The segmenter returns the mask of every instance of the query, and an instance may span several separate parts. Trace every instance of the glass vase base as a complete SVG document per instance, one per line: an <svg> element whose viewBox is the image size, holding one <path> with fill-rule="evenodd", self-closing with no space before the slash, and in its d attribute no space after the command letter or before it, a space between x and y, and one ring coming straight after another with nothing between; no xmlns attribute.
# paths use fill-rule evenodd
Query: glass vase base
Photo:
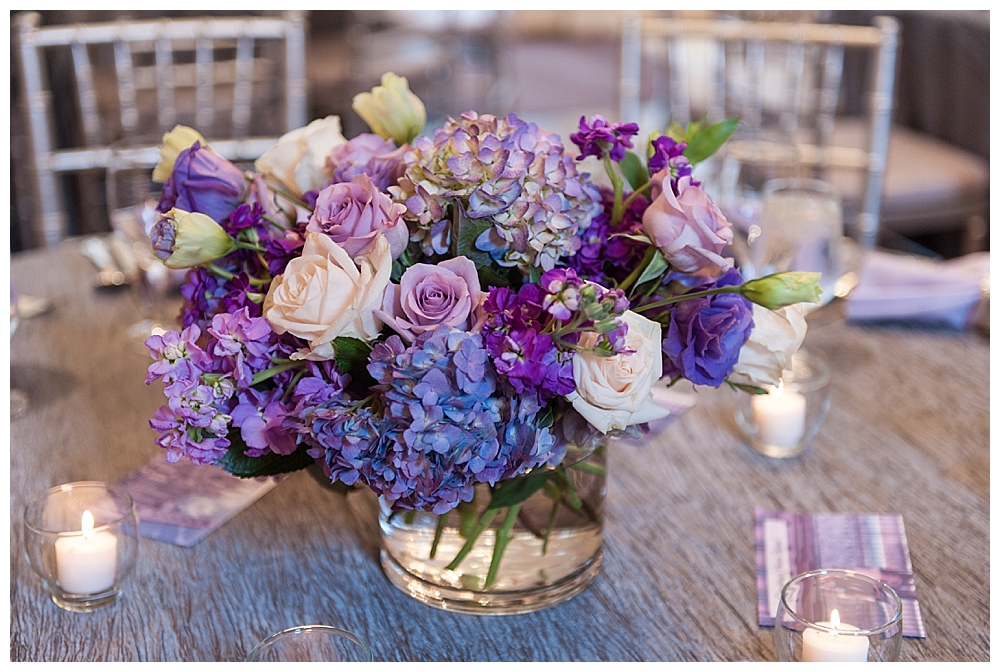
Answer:
<svg viewBox="0 0 1000 672"><path fill-rule="evenodd" d="M78 613L83 613L92 612L113 605L121 598L122 590L114 590L108 592L96 595L67 595L63 596L51 595L52 601L59 607L67 611Z"/></svg>
<svg viewBox="0 0 1000 672"><path fill-rule="evenodd" d="M410 572L384 549L380 554L383 571L391 583L414 599L436 608L460 613L482 615L510 615L534 612L566 601L585 590L596 578L600 571L603 553L600 549L584 564L575 571L555 583L530 589L510 591L485 591L469 590L432 583Z"/></svg>

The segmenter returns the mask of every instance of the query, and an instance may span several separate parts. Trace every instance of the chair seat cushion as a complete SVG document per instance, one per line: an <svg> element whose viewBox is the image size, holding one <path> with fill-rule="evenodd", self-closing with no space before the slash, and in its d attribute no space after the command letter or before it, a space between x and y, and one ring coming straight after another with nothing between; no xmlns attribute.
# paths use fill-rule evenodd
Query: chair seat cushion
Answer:
<svg viewBox="0 0 1000 672"><path fill-rule="evenodd" d="M880 215L881 225L903 235L917 235L962 228L969 217L978 214L985 215L988 207L989 183L989 162L982 157L929 135L894 124L890 133ZM857 171L834 170L826 177L840 189L845 201L845 209L855 210L862 194L862 177ZM862 119L847 119L837 121L830 145L861 147L865 144L866 130Z"/></svg>

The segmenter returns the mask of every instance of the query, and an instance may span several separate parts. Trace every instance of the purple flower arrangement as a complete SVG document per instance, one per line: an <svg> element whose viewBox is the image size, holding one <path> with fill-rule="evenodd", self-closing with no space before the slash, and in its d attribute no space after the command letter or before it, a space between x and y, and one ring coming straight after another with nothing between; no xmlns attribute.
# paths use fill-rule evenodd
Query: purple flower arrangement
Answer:
<svg viewBox="0 0 1000 672"><path fill-rule="evenodd" d="M149 422L170 459L220 465L240 477L258 477L317 465L332 482L371 488L398 509L443 514L471 499L477 483L491 487L526 474L557 472L567 459L566 422L598 436L637 429L667 413L653 402L651 388L659 378L752 390L775 382L801 339L800 320L784 318L799 302L819 299L813 274L790 274L745 283L726 253L732 226L692 175L692 167L728 137L724 127L691 126L671 136L657 135L638 151L638 125L583 118L571 138L580 152L571 154L558 137L512 114L502 118L470 112L419 138L423 109L404 85L392 103L357 109L376 133L345 139L334 116L285 135L246 173L224 159L190 128L166 135L157 174L165 179L153 250L169 267L188 268L180 330L149 338L148 383L162 381L167 401ZM783 342L757 348L753 332L758 313L792 326ZM612 187L598 189L583 169L590 160L606 171ZM180 139L199 138L178 152Z"/></svg>

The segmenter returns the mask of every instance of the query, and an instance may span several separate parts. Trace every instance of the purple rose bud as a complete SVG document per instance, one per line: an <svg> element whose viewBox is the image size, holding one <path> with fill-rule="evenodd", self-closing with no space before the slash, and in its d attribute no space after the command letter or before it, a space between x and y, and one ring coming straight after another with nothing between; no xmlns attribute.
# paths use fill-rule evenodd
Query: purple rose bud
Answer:
<svg viewBox="0 0 1000 672"><path fill-rule="evenodd" d="M157 208L159 212L166 212L174 208L190 212L197 212L207 215L217 222L223 222L235 207L242 202L247 194L247 183L242 171L230 162L196 141L192 146L182 151L178 156L171 174L164 184L161 199Z"/></svg>
<svg viewBox="0 0 1000 672"><path fill-rule="evenodd" d="M405 167L403 156L408 146L397 148L393 141L374 134L362 134L333 148L326 164L332 169L331 184L349 182L362 173L367 174L378 189L384 192L391 186L395 186Z"/></svg>

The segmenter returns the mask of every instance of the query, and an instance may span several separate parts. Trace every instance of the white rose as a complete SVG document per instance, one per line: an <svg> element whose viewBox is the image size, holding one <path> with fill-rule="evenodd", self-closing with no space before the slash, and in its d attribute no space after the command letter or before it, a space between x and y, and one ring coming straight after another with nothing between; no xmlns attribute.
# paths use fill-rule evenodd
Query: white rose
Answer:
<svg viewBox="0 0 1000 672"><path fill-rule="evenodd" d="M741 349L738 361L732 373L745 377L750 384L760 387L778 384L785 369L790 366L792 355L798 350L805 336L807 325L804 315L804 304L799 303L773 310L754 304L753 309L754 327L750 337Z"/></svg>
<svg viewBox="0 0 1000 672"><path fill-rule="evenodd" d="M293 196L298 197L307 191L321 188L331 176L333 170L327 166L326 160L333 148L347 141L342 135L339 117L334 114L321 119L315 120L306 126L291 131L280 137L276 145L265 152L255 163L256 170L279 182Z"/></svg>
<svg viewBox="0 0 1000 672"><path fill-rule="evenodd" d="M283 274L274 278L263 304L263 314L277 334L288 332L309 342L309 350L301 351L296 357L314 360L331 359L334 353L331 341L340 336L354 337L369 342L377 338L383 323L375 317L374 310L380 307L385 289L390 279L392 260L388 241L380 235L367 253L357 258L357 265L328 235L317 232L308 232L301 256L290 261Z"/></svg>
<svg viewBox="0 0 1000 672"><path fill-rule="evenodd" d="M665 417L670 413L653 402L651 389L662 373L661 325L629 310L623 317L627 326L626 347L634 352L610 357L600 357L590 352L578 352L574 355L573 368L576 390L566 397L577 411L592 425L603 433L613 429L623 429L630 425L648 422ZM580 345L589 349L597 342L598 335L590 331L581 337Z"/></svg>

